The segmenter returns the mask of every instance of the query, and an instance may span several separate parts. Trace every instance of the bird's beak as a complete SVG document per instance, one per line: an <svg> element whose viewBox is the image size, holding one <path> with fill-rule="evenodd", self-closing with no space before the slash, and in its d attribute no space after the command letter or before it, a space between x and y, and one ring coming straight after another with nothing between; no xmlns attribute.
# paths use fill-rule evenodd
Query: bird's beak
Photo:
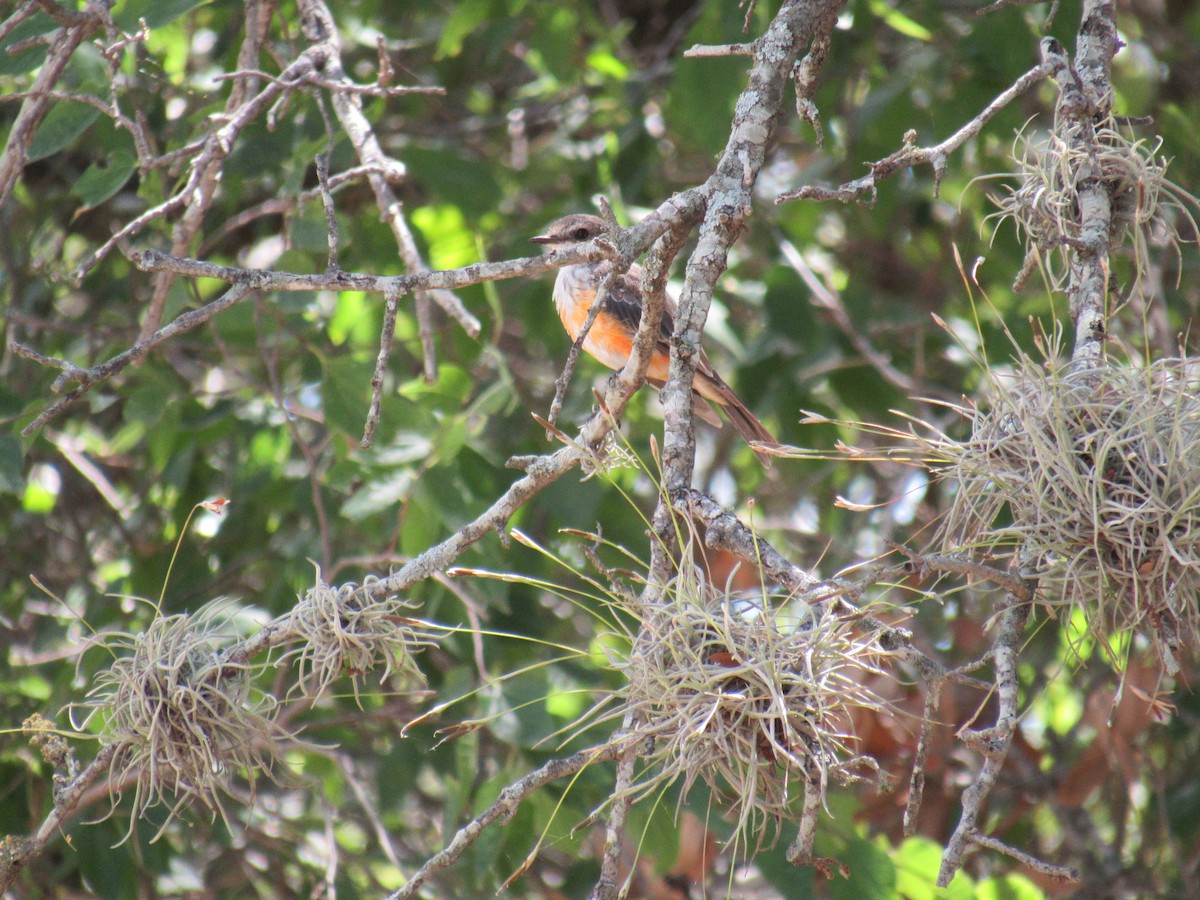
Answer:
<svg viewBox="0 0 1200 900"><path fill-rule="evenodd" d="M549 244L553 243L555 239L550 234L544 234L530 238L531 242L539 244Z"/></svg>

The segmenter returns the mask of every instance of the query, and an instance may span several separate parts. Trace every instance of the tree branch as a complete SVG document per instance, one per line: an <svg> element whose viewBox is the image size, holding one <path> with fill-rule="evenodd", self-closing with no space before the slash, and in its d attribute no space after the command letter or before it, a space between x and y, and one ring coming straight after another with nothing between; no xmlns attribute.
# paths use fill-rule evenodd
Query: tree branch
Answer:
<svg viewBox="0 0 1200 900"><path fill-rule="evenodd" d="M56 790L54 805L34 836L19 840L15 846L11 837L3 848L3 857L0 861L0 893L5 892L29 862L42 853L49 842L59 836L62 828L76 813L87 790L107 772L117 748L114 744L102 748L88 766Z"/></svg>
<svg viewBox="0 0 1200 900"><path fill-rule="evenodd" d="M164 271L195 278L211 278L230 283L232 287L215 300L199 308L186 312L123 352L102 363L86 368L44 356L35 350L13 342L11 346L19 354L42 364L63 369L51 388L61 394L71 380L80 385L57 400L21 431L28 437L60 414L72 403L95 385L112 377L159 345L210 320L215 316L254 293L323 290L337 291L352 290L398 297L423 289L461 287L482 282L536 274L589 258L587 251L565 253L554 257L542 256L492 263L480 263L454 270L428 271L403 276L372 276L341 271L307 274L229 267L196 260L173 257L152 249L130 254L131 261L142 271Z"/></svg>
<svg viewBox="0 0 1200 900"><path fill-rule="evenodd" d="M1110 0L1085 0L1077 43L1076 65L1072 67L1066 60L1061 47L1049 39L1044 42L1058 64L1056 75L1060 90L1056 127L1073 157L1080 159L1076 178L1080 233L1071 253L1067 291L1076 332L1072 360L1072 370L1094 369L1103 363L1107 331L1106 311L1109 288L1109 259L1113 212L1110 186L1104 180L1095 125L1110 117L1112 101L1111 68L1117 42L1115 3Z"/></svg>
<svg viewBox="0 0 1200 900"><path fill-rule="evenodd" d="M964 854L979 834L978 819L1003 767L1019 724L1019 675L1017 666L1024 631L1032 606L1009 593L999 618L996 636L991 655L994 667L994 679L998 708L994 726L983 730L961 729L958 736L963 742L983 756L982 766L972 782L961 794L962 812L959 822L945 847L937 882L939 887L947 887L962 864ZM1036 592L1038 559L1028 559L1022 567L1021 574L1029 594Z"/></svg>
<svg viewBox="0 0 1200 900"><path fill-rule="evenodd" d="M776 198L776 204L795 200L837 200L844 203L873 198L877 182L918 165L931 165L934 170L934 194L937 195L946 169L947 157L969 139L978 135L986 124L1006 106L1034 86L1054 73L1056 66L1052 60L1044 60L1019 77L1012 85L1000 94L975 117L939 144L924 148L916 146L916 132L911 130L904 136L904 146L884 159L869 164L870 172L861 178L834 188L807 186L782 194Z"/></svg>
<svg viewBox="0 0 1200 900"><path fill-rule="evenodd" d="M664 484L669 496L690 485L695 453L692 389L702 330L708 314L716 281L726 267L728 251L739 236L752 206L752 191L781 111L785 90L798 59L815 40L832 32L844 0L786 0L763 36L754 42L754 55L748 85L736 102L730 136L712 175L705 181L707 204L696 247L688 261L676 318L668 380L661 394L665 415L665 430L663 454Z"/></svg>
<svg viewBox="0 0 1200 900"><path fill-rule="evenodd" d="M629 789L635 775L635 764L638 757L637 748L634 742L627 740L619 752L616 778L611 795L611 806L605 828L605 840L601 863L601 873L589 896L589 900L616 900L621 894L621 886L618 882L621 862L621 849L625 831L625 824L632 799ZM623 736L632 722L632 713L627 715L622 731L618 736Z"/></svg>
<svg viewBox="0 0 1200 900"><path fill-rule="evenodd" d="M49 52L8 133L7 141L0 155L0 208L5 207L28 159L28 152L40 124L50 109L51 101L50 90L58 83L77 48L89 37L109 20L107 4L98 0L89 0L84 9L69 15L66 10L62 11L67 20L59 22L64 26L52 36Z"/></svg>
<svg viewBox="0 0 1200 900"><path fill-rule="evenodd" d="M452 866L459 858L483 833L487 827L498 821L502 823L511 818L521 803L534 791L547 784L573 775L589 765L617 758L623 743L618 737L605 743L565 758L552 760L505 788L493 804L460 829L442 851L431 858L409 878L404 887L388 896L388 900L403 900L413 896L436 873Z"/></svg>
<svg viewBox="0 0 1200 900"><path fill-rule="evenodd" d="M360 93L345 73L340 54L340 40L331 12L324 0L300 0L299 5L307 36L318 59L318 68L323 74L323 83L333 85L332 100L335 113L345 133L354 147L361 165L374 167L368 178L384 220L391 229L406 268L415 275L427 269L403 214L403 206L389 180L373 170L386 164L403 170L403 164L385 154L369 121L363 113ZM479 323L465 308L458 297L444 288L431 291L430 298L474 337L479 333ZM419 311L424 311L425 301L419 290L417 299ZM431 361L426 364L426 371L436 371L436 364ZM426 354L432 349L432 344L426 344Z"/></svg>

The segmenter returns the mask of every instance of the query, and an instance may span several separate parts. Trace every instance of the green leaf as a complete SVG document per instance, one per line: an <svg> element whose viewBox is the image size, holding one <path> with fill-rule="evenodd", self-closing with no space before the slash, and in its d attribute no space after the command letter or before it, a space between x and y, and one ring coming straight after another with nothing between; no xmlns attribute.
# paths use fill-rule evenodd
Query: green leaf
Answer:
<svg viewBox="0 0 1200 900"><path fill-rule="evenodd" d="M598 51L588 54L587 63L590 68L600 73L620 81L625 80L629 75L629 67L610 53Z"/></svg>
<svg viewBox="0 0 1200 900"><path fill-rule="evenodd" d="M14 54L9 51L15 45L39 36L48 36L58 28L57 24L43 13L39 11L18 24L0 43L0 76L21 74L32 71L42 64L46 56L47 44L40 41L32 41L26 44L22 50Z"/></svg>
<svg viewBox="0 0 1200 900"><path fill-rule="evenodd" d="M323 390L323 406L327 425L356 440L361 439L370 397L370 385L373 369L371 365L348 356L338 356L326 360Z"/></svg>
<svg viewBox="0 0 1200 900"><path fill-rule="evenodd" d="M949 886L943 889L936 895L937 900L977 900L976 885L973 879L961 870L954 877Z"/></svg>
<svg viewBox="0 0 1200 900"><path fill-rule="evenodd" d="M211 0L128 0L121 12L113 16L120 27L128 31L136 31L139 25L139 20L144 20L151 29L160 28L200 6L208 4Z"/></svg>
<svg viewBox="0 0 1200 900"><path fill-rule="evenodd" d="M896 896L896 869L887 852L872 842L856 837L849 842L844 852L838 854L838 860L849 868L851 874L849 879L835 878L830 886L832 895L839 900L890 900Z"/></svg>
<svg viewBox="0 0 1200 900"><path fill-rule="evenodd" d="M976 888L975 897L979 900L1045 900L1046 895L1028 878L1019 874L1011 874L996 878L991 878L980 881Z"/></svg>
<svg viewBox="0 0 1200 900"><path fill-rule="evenodd" d="M410 556L415 556L427 548L437 540L444 536L447 529L443 528L441 518L433 514L426 503L410 502L403 517L400 534L400 553Z"/></svg>
<svg viewBox="0 0 1200 900"><path fill-rule="evenodd" d="M814 892L815 870L810 866L799 868L788 861L785 855L786 841L782 840L768 851L758 854L755 859L755 865L762 873L765 879L779 891L779 895L794 898L810 898L818 895Z"/></svg>
<svg viewBox="0 0 1200 900"><path fill-rule="evenodd" d="M422 207L413 211L411 218L414 225L421 231L429 246L430 263L437 269L449 269L467 265L479 261L474 233L467 225L461 210L457 206L441 205Z"/></svg>
<svg viewBox="0 0 1200 900"><path fill-rule="evenodd" d="M491 11L491 0L468 0L454 6L453 11L443 25L437 46L435 58L440 59L457 56L461 53L464 41L470 33L489 20Z"/></svg>
<svg viewBox="0 0 1200 900"><path fill-rule="evenodd" d="M167 408L162 401L170 394L171 384L155 370L147 369L141 383L134 389L129 392L123 407L123 416L126 422L134 422L149 426L157 424L163 417Z"/></svg>
<svg viewBox="0 0 1200 900"><path fill-rule="evenodd" d="M111 87L112 74L108 62L95 44L84 42L72 55L63 84L81 92L86 92L94 95L105 96ZM131 140L127 133L122 133L127 140Z"/></svg>
<svg viewBox="0 0 1200 900"><path fill-rule="evenodd" d="M96 896L121 900L134 900L138 895L138 867L134 853L114 853L113 846L122 837L115 819L104 823L104 827L88 822L79 822L71 831L72 856L89 889Z"/></svg>
<svg viewBox="0 0 1200 900"><path fill-rule="evenodd" d="M495 168L457 154L451 149L436 150L414 146L405 150L404 159L414 183L419 183L432 196L454 197L457 209L474 218L493 212L503 201L504 193Z"/></svg>
<svg viewBox="0 0 1200 900"><path fill-rule="evenodd" d="M55 507L61 486L61 477L53 467L44 463L34 465L30 479L26 482L21 506L27 512L44 515L50 513Z"/></svg>
<svg viewBox="0 0 1200 900"><path fill-rule="evenodd" d="M0 494L7 493L19 496L24 490L25 485L23 448L20 439L12 435L0 435Z"/></svg>
<svg viewBox="0 0 1200 900"><path fill-rule="evenodd" d="M931 41L933 37L932 33L927 29L888 4L885 0L870 0L870 11L879 18L888 26L902 35L923 41Z"/></svg>
<svg viewBox="0 0 1200 900"><path fill-rule="evenodd" d="M97 206L116 194L130 178L136 169L136 158L126 151L117 151L112 153L104 160L91 164L71 189L71 193L83 200L84 210Z"/></svg>
<svg viewBox="0 0 1200 900"><path fill-rule="evenodd" d="M657 874L664 874L678 855L680 829L673 798L658 794L656 800L648 798L646 802L633 805L628 815L627 834L642 858L653 860Z"/></svg>
<svg viewBox="0 0 1200 900"><path fill-rule="evenodd" d="M400 395L416 402L432 398L440 408L449 411L460 407L470 394L474 387L471 375L459 366L444 364L439 366L436 381L431 383L422 378L413 378L399 388Z"/></svg>
<svg viewBox="0 0 1200 900"><path fill-rule="evenodd" d="M320 253L327 252L329 246L327 226L322 211L310 209L306 214L292 218L290 224L290 236L292 246L297 249L314 253Z"/></svg>
<svg viewBox="0 0 1200 900"><path fill-rule="evenodd" d="M33 675L28 675L17 679L14 685L16 692L22 696L42 702L48 700L52 695L52 689L50 684L44 677Z"/></svg>
<svg viewBox="0 0 1200 900"><path fill-rule="evenodd" d="M545 701L550 691L544 668L524 677L511 679L502 686L499 693L490 693L485 700L489 703L487 713L494 716L489 723L489 730L506 744L527 748L533 748L557 727L547 709Z"/></svg>
<svg viewBox="0 0 1200 900"><path fill-rule="evenodd" d="M405 467L379 477L372 475L342 506L341 515L351 521L359 521L393 507L398 507L411 491L416 472L415 468Z"/></svg>
<svg viewBox="0 0 1200 900"><path fill-rule="evenodd" d="M71 145L81 136L101 113L97 108L80 103L60 102L51 109L40 125L30 146L28 160L32 162L48 157Z"/></svg>
<svg viewBox="0 0 1200 900"><path fill-rule="evenodd" d="M377 339L380 328L379 299L357 291L346 291L339 294L334 312L328 320L327 331L330 339L336 346L349 343L353 346L366 345Z"/></svg>
<svg viewBox="0 0 1200 900"><path fill-rule="evenodd" d="M895 851L893 857L896 870L896 893L910 900L937 900L940 892L936 885L936 879L939 872L942 848L933 841L922 837L913 837L905 840Z"/></svg>

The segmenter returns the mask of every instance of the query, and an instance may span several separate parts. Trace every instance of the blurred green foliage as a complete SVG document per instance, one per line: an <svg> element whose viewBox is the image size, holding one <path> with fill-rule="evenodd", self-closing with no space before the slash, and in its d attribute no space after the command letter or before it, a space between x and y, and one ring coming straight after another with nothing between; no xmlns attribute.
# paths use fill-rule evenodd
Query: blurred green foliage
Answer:
<svg viewBox="0 0 1200 900"><path fill-rule="evenodd" d="M568 343L550 306L550 277L469 287L458 295L484 325L478 340L436 315L437 380L423 380L419 326L409 297L401 305L380 431L371 450L359 449L382 316L382 298L353 293L257 296L149 355L28 440L17 433L51 401L54 372L5 351L0 389L0 724L0 832L34 831L52 803L50 772L18 732L22 719L39 710L62 725L106 655L84 647L95 632L143 629L161 592L179 530L195 503L218 496L233 501L223 519L202 515L183 538L162 608L173 614L227 595L262 620L289 610L320 568L335 583L386 572L477 517L515 479L507 458L551 449L530 413L546 414ZM850 420L897 423L896 408L960 434L962 423L942 405L980 387L982 357L999 367L1065 308L1034 279L1022 294L1011 288L1024 254L1010 226L990 223L992 175L1009 171L1015 133L1050 128L1055 89L1047 83L1015 103L951 158L938 194L928 168L882 182L873 205L773 204L775 195L803 184L849 182L915 132L921 144L944 140L1036 61L1047 6L1013 7L979 18L975 5L854 0L845 9L816 93L825 146L794 116L782 123L758 189L758 203L712 312L708 348L718 368L784 441L816 448L862 438L831 425L800 425L803 409ZM546 760L603 738L603 727L563 745L544 739L615 681L588 651L596 635L590 617L529 584L436 579L412 589L420 617L483 631L445 636L422 656L430 696L393 682L296 710L292 725L325 750L296 745L292 780L262 789L232 835L200 810L151 846L152 821L121 848L122 808L97 825L102 799L21 878L18 896L232 896L383 896L507 785ZM744 11L730 0L548 4L514 0L399 3L366 0L335 6L347 71L362 83L376 77L378 37L402 85L440 86L445 92L361 101L386 150L408 167L399 191L424 258L437 268L533 254L529 240L547 221L606 197L627 221L707 176L745 80L745 59L682 59L690 44L739 42ZM14 200L0 210L0 285L7 337L83 366L109 358L134 343L153 281L115 252L73 288L67 275L116 229L178 188L183 168L138 173L131 136L92 106L60 100L41 125ZM785 460L769 479L734 435L702 427L697 484L753 518L799 564L830 574L885 550L887 540L924 544L944 502L944 486L911 485L900 467ZM319 273L327 263L320 199L240 218L248 211L315 186L314 155L326 149L328 100L305 91L239 136L194 253L213 262ZM245 28L241 3L117 2L117 25L151 32L122 62L117 98L125 114L143 116L160 154L183 147L223 111ZM785 840L757 863L755 896L1038 897L1041 892L1014 867L994 860L936 891L937 852L954 816L929 823L925 837L901 839L894 811L863 821L862 790L834 798L817 849L848 864L851 878L823 883L783 861ZM1097 826L1096 867L1114 844L1129 885L1181 886L1198 839L1195 698L1184 696L1176 722L1140 737L1152 765L1130 810L1116 775L1089 801ZM571 830L606 800L612 769L601 766L542 790L437 881L437 896L487 896L519 866L540 836L544 853L510 895L583 897L596 878L595 834ZM1200 186L1200 11L1174 4L1121 9L1116 112L1153 118L1177 184ZM645 475L618 469L612 481L564 479L523 508L512 522L586 572L591 566L564 528L593 529L642 557L655 488ZM1174 355L1200 300L1193 246L1161 254L1150 308L1131 307L1113 329L1114 352ZM1072 764L1088 739L1073 730L1096 675L1037 693L1070 655L1047 621L1025 654L1044 774ZM369 190L359 181L336 194L342 267L378 275L404 271ZM912 626L950 662L971 657L958 629L991 613L965 596L923 606ZM46 48L23 42L55 27L37 11L0 41L0 93L28 91ZM459 563L579 586L572 574L498 535L483 539ZM851 326L911 383L888 381L819 304L780 249L792 243L842 302ZM662 875L677 855L676 795L633 812L642 854ZM278 3L258 67L272 73L304 47L294 3ZM93 44L75 53L61 89L108 98L108 71ZM645 390L627 413L624 432L643 459L661 423ZM561 422L584 420L601 367L582 362ZM165 317L216 297L220 284L175 282ZM1064 822L1033 818L1028 809L1004 823L1057 848ZM1050 30L1071 46L1080 4L1064 2ZM685 803L721 838L729 833L698 790ZM399 728L433 704L466 694L464 701L403 735ZM158 220L129 243L167 249L171 225ZM347 138L334 129L332 173L357 164ZM436 730L474 716L488 727L443 743ZM759 3L750 16L750 35L761 34L777 4ZM884 505L867 514L836 505L837 497ZM6 133L19 104L0 102L0 133ZM910 760L900 752L887 766L903 779ZM478 690L483 678L523 673Z"/></svg>

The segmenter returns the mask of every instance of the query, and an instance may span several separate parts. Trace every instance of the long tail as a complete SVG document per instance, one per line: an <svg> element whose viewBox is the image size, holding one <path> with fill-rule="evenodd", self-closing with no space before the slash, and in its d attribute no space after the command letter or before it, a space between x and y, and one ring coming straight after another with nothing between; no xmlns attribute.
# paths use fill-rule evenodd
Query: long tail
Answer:
<svg viewBox="0 0 1200 900"><path fill-rule="evenodd" d="M732 425L748 443L758 442L771 445L778 445L778 440L748 408L719 375L713 372L697 376L695 393L699 396L703 396L721 406ZM773 459L771 455L755 449L755 454L764 466L770 467ZM707 390L700 390L701 383Z"/></svg>
<svg viewBox="0 0 1200 900"><path fill-rule="evenodd" d="M778 446L778 440L748 408L718 374L709 367L703 371L697 371L693 384L693 410L696 417L717 428L722 427L722 421L715 411L715 407L722 409L732 425L748 443L758 442ZM774 459L771 455L755 449L755 455L765 467L770 468ZM660 390L664 383L647 377L647 381Z"/></svg>
<svg viewBox="0 0 1200 900"><path fill-rule="evenodd" d="M749 409L731 392L729 401L723 407L732 425L747 442L759 442L771 445L778 445L777 439ZM754 451L760 462L767 467L771 467L773 456L756 449Z"/></svg>

